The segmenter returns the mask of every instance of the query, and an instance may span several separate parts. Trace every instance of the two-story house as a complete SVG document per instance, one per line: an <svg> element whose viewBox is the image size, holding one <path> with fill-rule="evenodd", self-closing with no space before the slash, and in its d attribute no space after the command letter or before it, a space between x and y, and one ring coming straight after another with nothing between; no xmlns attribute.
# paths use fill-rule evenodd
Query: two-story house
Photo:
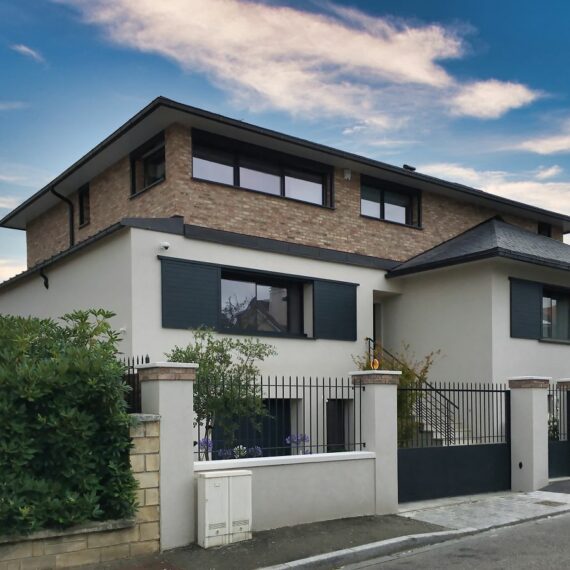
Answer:
<svg viewBox="0 0 570 570"><path fill-rule="evenodd" d="M7 215L0 226L26 231L28 270L0 285L0 313L56 317L75 308L104 307L115 311L114 325L124 331L123 350L126 354L148 354L157 361L174 346L188 343L193 327L209 326L224 334L254 335L274 344L279 355L264 364L264 373L342 376L355 367L351 358L366 351L365 337L374 337L395 352L406 342L419 357L437 349L442 351L432 370L432 379L503 381L509 376L528 374L570 377L570 247L562 242L563 233L570 231L570 217L303 140L164 99L158 98L41 190Z"/></svg>

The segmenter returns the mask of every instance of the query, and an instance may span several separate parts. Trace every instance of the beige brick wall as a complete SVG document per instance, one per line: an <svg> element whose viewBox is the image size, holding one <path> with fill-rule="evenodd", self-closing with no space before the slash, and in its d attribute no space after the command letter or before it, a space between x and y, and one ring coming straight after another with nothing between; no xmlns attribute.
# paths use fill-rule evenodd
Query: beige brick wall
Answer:
<svg viewBox="0 0 570 570"><path fill-rule="evenodd" d="M99 564L104 562L158 552L160 548L160 533L159 528L160 516L159 493L160 478L159 463L159 445L160 423L156 418L149 421L143 421L131 431L134 446L131 452L131 463L134 474L139 484L137 499L139 506L134 523L124 528L109 530L100 530L114 526L114 522L91 525L91 529L83 531L80 527L59 533L50 531L38 533L22 540L0 544L0 570L57 569L90 564Z"/></svg>
<svg viewBox="0 0 570 570"><path fill-rule="evenodd" d="M422 198L422 230L360 217L359 175L354 173L351 181L345 181L341 169L335 172L335 210L321 208L276 197L191 179L191 132L180 125L172 125L166 131L166 181L133 198L130 194L130 166L128 158L123 158L91 182L91 223L76 230L76 240L81 241L125 217L168 217L176 214L184 216L186 223L320 247L403 261L436 245L495 215L494 210L425 192ZM32 265L66 248L68 243L66 206L59 205L30 223L27 231L28 245L28 266ZM506 220L536 232L537 224L532 220L504 216ZM561 239L561 230L555 227L552 236Z"/></svg>

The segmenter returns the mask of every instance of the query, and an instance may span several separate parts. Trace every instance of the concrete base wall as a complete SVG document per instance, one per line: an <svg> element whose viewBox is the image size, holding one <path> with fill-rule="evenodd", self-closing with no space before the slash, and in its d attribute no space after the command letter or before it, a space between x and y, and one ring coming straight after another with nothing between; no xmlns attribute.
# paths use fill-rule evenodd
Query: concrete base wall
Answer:
<svg viewBox="0 0 570 570"><path fill-rule="evenodd" d="M312 522L375 514L375 454L367 452L351 452L334 454L316 454L309 456L293 456L244 460L233 460L195 463L195 471L219 471L229 469L245 469L252 470L253 530L258 531Z"/></svg>

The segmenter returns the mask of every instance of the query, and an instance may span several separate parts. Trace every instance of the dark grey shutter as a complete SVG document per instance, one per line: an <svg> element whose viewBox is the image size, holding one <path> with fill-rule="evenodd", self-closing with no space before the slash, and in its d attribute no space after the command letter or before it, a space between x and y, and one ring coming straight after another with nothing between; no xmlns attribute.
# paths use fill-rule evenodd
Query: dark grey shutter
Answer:
<svg viewBox="0 0 570 570"><path fill-rule="evenodd" d="M203 326L217 329L220 310L220 268L216 266L178 260L162 259L162 327L167 328L189 329Z"/></svg>
<svg viewBox="0 0 570 570"><path fill-rule="evenodd" d="M356 340L356 285L323 281L315 281L313 287L314 321L313 326L315 338L352 341Z"/></svg>
<svg viewBox="0 0 570 570"><path fill-rule="evenodd" d="M511 279L510 286L511 284L511 337L516 338L537 339L541 338L542 332L542 284L533 282Z"/></svg>

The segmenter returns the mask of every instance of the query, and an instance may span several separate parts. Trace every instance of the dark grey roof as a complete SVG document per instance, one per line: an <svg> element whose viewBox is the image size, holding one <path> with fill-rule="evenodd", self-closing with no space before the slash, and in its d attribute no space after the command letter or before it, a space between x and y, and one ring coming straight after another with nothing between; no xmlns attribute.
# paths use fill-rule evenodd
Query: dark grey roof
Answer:
<svg viewBox="0 0 570 570"><path fill-rule="evenodd" d="M570 271L570 246L560 241L543 236L505 222L499 218L493 218L441 244L406 261L389 271L387 277L394 277L491 257L502 257Z"/></svg>

